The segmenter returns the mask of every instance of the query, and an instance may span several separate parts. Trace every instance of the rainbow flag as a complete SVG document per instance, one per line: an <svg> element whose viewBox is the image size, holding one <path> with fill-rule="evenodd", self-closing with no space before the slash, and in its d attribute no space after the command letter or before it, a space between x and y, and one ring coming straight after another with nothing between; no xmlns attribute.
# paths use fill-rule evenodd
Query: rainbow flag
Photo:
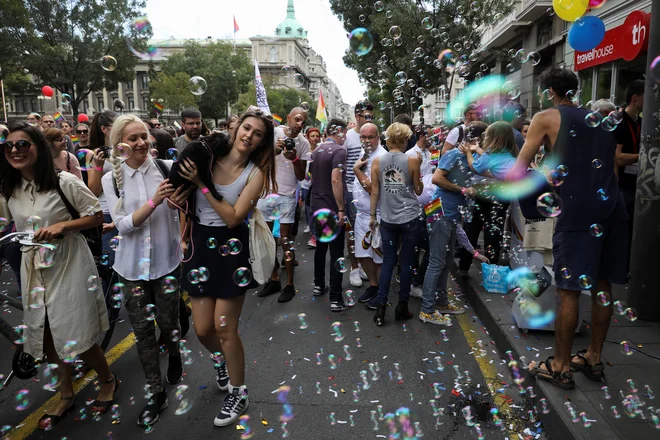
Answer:
<svg viewBox="0 0 660 440"><path fill-rule="evenodd" d="M432 167L433 166L437 167L439 162L440 155L440 151L438 150L437 150L433 152L432 151L429 163Z"/></svg>
<svg viewBox="0 0 660 440"><path fill-rule="evenodd" d="M59 124L65 120L65 119L62 114L58 111L56 111L53 115L54 120L56 124Z"/></svg>
<svg viewBox="0 0 660 440"><path fill-rule="evenodd" d="M327 116L324 99L322 94L322 90L319 89L319 98L317 106L316 119L321 122L322 129L326 125L328 121Z"/></svg>
<svg viewBox="0 0 660 440"><path fill-rule="evenodd" d="M79 139L77 135L75 134L73 134L70 137L70 141L71 139L72 143L77 144L79 143Z"/></svg>
<svg viewBox="0 0 660 440"><path fill-rule="evenodd" d="M283 120L283 118L276 114L273 114L272 116L274 121L274 125L277 126L281 124Z"/></svg>
<svg viewBox="0 0 660 440"><path fill-rule="evenodd" d="M154 111L159 114L163 112L164 107L163 106L160 102L154 102L153 107Z"/></svg>
<svg viewBox="0 0 660 440"><path fill-rule="evenodd" d="M436 198L426 205L424 206L424 210L426 214L427 219L427 223L431 224L435 222L440 217L444 215L441 199L440 198Z"/></svg>

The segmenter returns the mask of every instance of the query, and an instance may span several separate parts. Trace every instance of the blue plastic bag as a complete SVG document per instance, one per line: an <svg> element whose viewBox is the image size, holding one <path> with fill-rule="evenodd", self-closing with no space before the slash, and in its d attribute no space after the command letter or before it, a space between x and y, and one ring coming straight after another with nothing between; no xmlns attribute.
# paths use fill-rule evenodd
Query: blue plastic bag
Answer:
<svg viewBox="0 0 660 440"><path fill-rule="evenodd" d="M508 293L509 285L507 279L511 269L507 266L502 266L491 264L482 263L482 277L483 275L482 285L485 289L487 291L491 293L497 293L504 294Z"/></svg>

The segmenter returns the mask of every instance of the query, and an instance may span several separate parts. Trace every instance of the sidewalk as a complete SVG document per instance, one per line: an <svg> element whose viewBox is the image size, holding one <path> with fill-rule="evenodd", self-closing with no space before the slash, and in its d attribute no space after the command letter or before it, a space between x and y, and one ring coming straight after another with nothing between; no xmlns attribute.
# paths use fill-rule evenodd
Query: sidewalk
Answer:
<svg viewBox="0 0 660 440"><path fill-rule="evenodd" d="M512 291L505 295L487 293L480 284L482 280L480 265L473 264L467 279L457 278L457 282L470 305L488 330L503 358L507 359L506 351L512 351L526 377L524 387L533 386L536 397L530 398L527 392L526 397L536 408L545 428L552 439L643 439L660 438L660 413L656 413L660 400L647 395L646 385L650 386L653 394L660 393L660 324L637 321L631 322L624 316L614 315L605 346L602 358L605 365L606 382L591 382L581 373L574 373L576 389L564 391L547 382L529 377L524 369L530 361L543 361L554 352L554 332L529 330L525 335L517 327L511 312L511 307L516 295ZM589 346L591 313L589 309L586 314L580 332L574 336L573 352ZM636 394L643 403L639 407L641 414L627 415L622 402L626 396L633 395L628 382L630 378L638 390ZM626 289L616 285L612 300L626 300ZM632 355L627 356L622 353L620 342L626 340L635 350ZM575 406L577 416L576 423L564 403L570 402ZM549 412L542 415L540 399L546 399ZM591 424L587 429L580 415L583 411ZM607 386L611 399L606 399L602 386ZM615 406L620 418L616 419L611 407ZM452 272L455 277L457 269L454 265ZM650 416L655 413L655 422Z"/></svg>

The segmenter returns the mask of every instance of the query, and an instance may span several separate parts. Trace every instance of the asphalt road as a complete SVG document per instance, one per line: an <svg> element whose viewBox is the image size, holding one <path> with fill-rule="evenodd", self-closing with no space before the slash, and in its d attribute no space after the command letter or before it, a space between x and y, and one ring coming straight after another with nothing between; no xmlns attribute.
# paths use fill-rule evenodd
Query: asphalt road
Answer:
<svg viewBox="0 0 660 440"><path fill-rule="evenodd" d="M35 431L39 417L59 396L43 388L42 372L31 380L15 380L0 393L0 426L8 439L131 439L146 436L161 439L198 438L231 439L237 438L348 439L393 438L478 439L478 427L468 425L464 414L471 414L485 438L548 438L530 416L516 387L506 363L497 353L487 332L469 310L448 328L421 323L416 316L404 324L394 322L393 307L388 308L385 327L378 328L373 322L373 313L358 303L352 309L339 313L331 313L327 296L316 298L312 296L313 251L305 249L306 237L301 234L297 242L299 266L296 270L297 295L290 303L276 303L276 295L259 299L252 290L248 292L240 327L246 354L247 378L250 400L247 427L215 428L212 423L223 402L224 394L215 387L213 367L207 353L191 330L186 339L193 356L184 380L189 409L181 408L175 396L175 387L168 386L169 406L151 432L144 432L136 423L138 414L145 404L144 389L145 382L128 321L117 324L108 353L112 369L122 382L116 399L122 413L114 421L109 413L95 420L87 408L96 394L94 372L79 380L78 410L48 432ZM0 337L0 373L10 372L14 345ZM18 294L11 272L5 266L0 277L0 291L14 296ZM21 312L4 305L0 316L16 326L21 323ZM496 426L490 413L492 407L498 408L503 427ZM283 428L284 403L290 405L292 417ZM353 290L358 297L365 288L350 288L347 272L344 277L344 288ZM411 311L419 313L420 299L411 299ZM381 367L376 381L370 370L370 363ZM362 389L361 371L366 371L368 389ZM333 327L334 322L340 322L341 341ZM301 329L300 313L306 314L306 328ZM438 371L436 358L440 356L445 371ZM167 355L161 355L161 367L165 372ZM459 302L463 300L455 285L450 282ZM336 368L332 368L328 358L334 354ZM487 384L493 384L495 396L491 395ZM396 293L391 293L390 300L396 304ZM404 427L408 424L411 431L407 437ZM350 361L344 350L345 344L351 356ZM399 288L397 283L392 283L392 292ZM431 402L435 400L436 416ZM388 412L399 416L387 417Z"/></svg>

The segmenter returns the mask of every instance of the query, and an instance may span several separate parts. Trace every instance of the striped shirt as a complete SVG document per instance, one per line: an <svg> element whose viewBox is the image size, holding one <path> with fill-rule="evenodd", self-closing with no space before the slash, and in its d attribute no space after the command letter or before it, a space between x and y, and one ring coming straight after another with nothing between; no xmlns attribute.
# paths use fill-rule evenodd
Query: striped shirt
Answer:
<svg viewBox="0 0 660 440"><path fill-rule="evenodd" d="M360 140L360 136L358 132L353 129L346 134L346 139L343 146L347 149L346 168L344 174L344 178L348 192L353 193L353 183L355 179L355 174L353 168L356 162L359 160L363 153L363 149Z"/></svg>

